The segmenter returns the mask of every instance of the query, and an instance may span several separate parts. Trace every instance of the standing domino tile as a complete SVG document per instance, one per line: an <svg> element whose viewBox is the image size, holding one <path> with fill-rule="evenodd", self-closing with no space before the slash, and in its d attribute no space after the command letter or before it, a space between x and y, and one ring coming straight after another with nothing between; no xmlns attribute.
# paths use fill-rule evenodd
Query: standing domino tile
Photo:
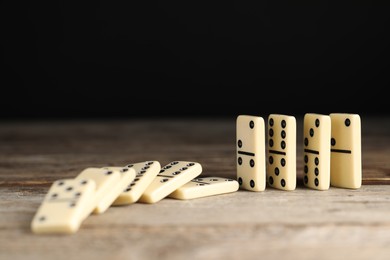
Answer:
<svg viewBox="0 0 390 260"><path fill-rule="evenodd" d="M119 196L114 202L113 205L123 205L135 203L138 200L149 185L155 178L161 169L161 164L157 161L146 161L144 162L140 162L127 165L126 167L130 169L134 169L136 172L136 176L134 180L125 188Z"/></svg>
<svg viewBox="0 0 390 260"><path fill-rule="evenodd" d="M262 117L245 115L238 115L236 122L237 167L237 179L241 188L252 191L261 191L265 190L266 184L266 174L265 151L265 135L264 120Z"/></svg>
<svg viewBox="0 0 390 260"><path fill-rule="evenodd" d="M62 179L56 181L52 184L43 201L37 211L31 223L31 228L33 232L38 234L45 233L51 233L68 234L75 233L80 227L85 215L85 208L93 203L95 188L95 184L92 180L72 179Z"/></svg>
<svg viewBox="0 0 390 260"><path fill-rule="evenodd" d="M330 116L311 113L306 113L304 117L304 131L303 135L304 139L304 149L303 153L304 157L304 173L303 182L306 187L318 190L328 190L330 185L330 146L331 124Z"/></svg>
<svg viewBox="0 0 390 260"><path fill-rule="evenodd" d="M294 190L296 187L296 120L294 116L275 114L270 114L268 120L268 150L267 173L268 184L272 187L283 190Z"/></svg>
<svg viewBox="0 0 390 260"><path fill-rule="evenodd" d="M96 184L96 186L93 203L92 203L86 207L85 215L84 218L88 217L91 212L95 214L101 213L97 207L104 197L111 192L111 191L120 181L121 177L121 173L118 171L109 170L102 168L89 167L85 169L75 177L79 180L82 179L89 179L93 180Z"/></svg>
<svg viewBox="0 0 390 260"><path fill-rule="evenodd" d="M235 180L226 178L216 177L205 177L203 178L196 178L177 189L167 197L183 200L186 200L205 197L210 196L219 195L234 192L239 189L239 183Z"/></svg>
<svg viewBox="0 0 390 260"><path fill-rule="evenodd" d="M331 186L355 189L360 188L362 184L361 144L361 122L359 114L337 113L330 114L331 120L331 178L330 182Z"/></svg>
<svg viewBox="0 0 390 260"><path fill-rule="evenodd" d="M196 162L180 161L174 161L162 167L159 173L142 195L139 200L139 202L148 203L155 203L166 197L177 189L201 174L202 170L201 164Z"/></svg>
<svg viewBox="0 0 390 260"><path fill-rule="evenodd" d="M101 198L96 207L94 212L98 214L100 214L106 211L113 203L128 185L135 179L136 173L135 169L131 168L123 167L104 167L104 169L111 171L118 171L121 173L121 177L119 181Z"/></svg>

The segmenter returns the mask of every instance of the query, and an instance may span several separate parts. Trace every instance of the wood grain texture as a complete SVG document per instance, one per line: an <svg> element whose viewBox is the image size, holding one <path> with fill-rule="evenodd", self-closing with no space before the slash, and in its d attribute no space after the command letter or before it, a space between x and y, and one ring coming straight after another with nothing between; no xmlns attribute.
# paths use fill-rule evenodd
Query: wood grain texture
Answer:
<svg viewBox="0 0 390 260"><path fill-rule="evenodd" d="M183 201L167 198L153 205L137 203L131 205L110 207L104 214L88 217L77 233L72 235L35 235L30 230L30 222L52 182L56 179L74 177L86 167L123 166L132 162L157 159L163 165L175 160L185 160L196 161L202 164L203 171L201 176L215 176L235 178L235 118L205 119L141 119L122 121L0 122L0 259L107 259L180 259L187 258L218 259L280 259L284 257L297 259L390 259L390 253L390 178L390 118L362 118L362 149L363 185L361 189L351 190L331 187L328 191L318 191L305 188L301 180L303 170L302 145L302 118L297 118L297 168L298 176L297 189L293 191L281 191L267 187L263 192L243 191L188 201Z"/></svg>

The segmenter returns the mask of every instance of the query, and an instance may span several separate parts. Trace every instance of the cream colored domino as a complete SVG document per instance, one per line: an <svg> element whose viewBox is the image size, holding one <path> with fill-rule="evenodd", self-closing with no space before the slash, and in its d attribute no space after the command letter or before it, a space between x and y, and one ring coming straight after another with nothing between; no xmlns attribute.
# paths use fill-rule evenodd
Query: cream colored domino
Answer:
<svg viewBox="0 0 390 260"><path fill-rule="evenodd" d="M294 190L296 187L296 120L294 116L279 114L270 114L268 118L268 143L267 178L268 184L272 187L283 190Z"/></svg>
<svg viewBox="0 0 390 260"><path fill-rule="evenodd" d="M140 198L142 194L149 185L155 178L161 169L161 164L157 161L147 161L143 162L140 162L127 165L126 167L132 169L136 170L136 176L134 180L125 188L123 190L119 197L114 201L113 205L124 205L134 203Z"/></svg>
<svg viewBox="0 0 390 260"><path fill-rule="evenodd" d="M361 187L362 183L362 173L361 150L361 120L359 114L339 113L330 113L331 123L331 178L330 182L331 186L346 188L357 189Z"/></svg>
<svg viewBox="0 0 390 260"><path fill-rule="evenodd" d="M104 169L114 171L118 171L121 173L121 177L118 183L117 183L102 197L98 203L95 208L94 213L99 214L101 214L107 210L113 203L123 191L126 187L132 183L136 176L136 172L135 169L131 168L123 167L103 167Z"/></svg>
<svg viewBox="0 0 390 260"><path fill-rule="evenodd" d="M303 139L304 173L303 182L306 187L318 190L328 190L330 186L330 149L331 127L331 121L330 116L313 113L306 113L304 116L304 126Z"/></svg>
<svg viewBox="0 0 390 260"><path fill-rule="evenodd" d="M62 179L54 181L37 211L31 223L31 229L33 233L41 234L44 233L72 234L79 230L80 227L85 215L85 208L93 203L95 189L96 185L94 181L87 179Z"/></svg>
<svg viewBox="0 0 390 260"><path fill-rule="evenodd" d="M200 178L196 178L180 187L173 192L168 197L176 199L185 200L200 198L210 196L218 195L235 192L239 189L239 185L238 181L232 179L219 177L204 177Z"/></svg>
<svg viewBox="0 0 390 260"><path fill-rule="evenodd" d="M174 161L162 167L162 168L157 176L147 188L142 195L139 200L139 202L146 203L155 203L161 200L166 197L180 187L195 178L202 173L202 165L196 162L182 161Z"/></svg>
<svg viewBox="0 0 390 260"><path fill-rule="evenodd" d="M89 179L93 180L96 184L96 188L93 203L92 203L86 207L85 218L89 216L91 212L95 214L99 214L99 210L96 208L100 202L106 195L110 193L113 188L120 182L121 177L121 173L118 171L109 170L102 168L90 167L85 169L80 173L76 177L76 179Z"/></svg>
<svg viewBox="0 0 390 260"><path fill-rule="evenodd" d="M266 173L265 150L265 134L264 119L258 116L244 115L239 115L236 120L236 138L237 178L239 184L242 189L253 191L261 191L265 190L266 184Z"/></svg>

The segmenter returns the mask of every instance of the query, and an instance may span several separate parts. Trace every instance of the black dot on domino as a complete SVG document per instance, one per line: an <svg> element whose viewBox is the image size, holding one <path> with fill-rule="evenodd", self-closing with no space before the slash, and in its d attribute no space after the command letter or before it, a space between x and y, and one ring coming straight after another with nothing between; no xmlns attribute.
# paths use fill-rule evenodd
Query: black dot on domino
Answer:
<svg viewBox="0 0 390 260"><path fill-rule="evenodd" d="M281 148L284 149L286 148L286 144L285 141L282 141L281 144Z"/></svg>
<svg viewBox="0 0 390 260"><path fill-rule="evenodd" d="M304 177L304 183L307 184L308 182L308 176L306 174Z"/></svg>
<svg viewBox="0 0 390 260"><path fill-rule="evenodd" d="M319 174L319 170L316 166L315 171L315 175L318 176Z"/></svg>
<svg viewBox="0 0 390 260"><path fill-rule="evenodd" d="M350 119L347 118L345 121L345 125L348 127L349 127L351 123Z"/></svg>
<svg viewBox="0 0 390 260"><path fill-rule="evenodd" d="M254 127L254 122L251 120L249 124L249 126L252 130Z"/></svg>
<svg viewBox="0 0 390 260"><path fill-rule="evenodd" d="M315 122L315 126L318 128L320 124L320 123L319 119L316 119Z"/></svg>
<svg viewBox="0 0 390 260"><path fill-rule="evenodd" d="M271 155L269 158L269 163L272 164L273 164L273 157Z"/></svg>
<svg viewBox="0 0 390 260"><path fill-rule="evenodd" d="M275 175L278 176L280 172L278 167L276 167L274 171Z"/></svg>
<svg viewBox="0 0 390 260"><path fill-rule="evenodd" d="M318 178L315 178L315 185L318 186L319 185L319 181Z"/></svg>
<svg viewBox="0 0 390 260"><path fill-rule="evenodd" d="M305 146L308 146L309 140L308 142L308 138L305 138L304 141Z"/></svg>
<svg viewBox="0 0 390 260"><path fill-rule="evenodd" d="M308 163L308 156L306 154L304 157L304 162L307 163Z"/></svg>
<svg viewBox="0 0 390 260"><path fill-rule="evenodd" d="M253 189L255 187L255 183L252 179L250 182L250 185Z"/></svg>
<svg viewBox="0 0 390 260"><path fill-rule="evenodd" d="M306 164L304 167L304 173L307 174L308 172L308 166Z"/></svg>
<svg viewBox="0 0 390 260"><path fill-rule="evenodd" d="M253 159L251 159L250 162L250 166L253 167L254 167L255 163Z"/></svg>
<svg viewBox="0 0 390 260"><path fill-rule="evenodd" d="M238 178L239 185L242 185L243 182L241 177Z"/></svg>
<svg viewBox="0 0 390 260"><path fill-rule="evenodd" d="M331 144L332 146L336 145L336 140L333 138L331 138Z"/></svg>
<svg viewBox="0 0 390 260"><path fill-rule="evenodd" d="M170 179L167 178L162 179L160 182L162 182L163 183L168 181Z"/></svg>
<svg viewBox="0 0 390 260"><path fill-rule="evenodd" d="M315 165L317 165L318 167L319 162L319 158L317 156L315 159Z"/></svg>
<svg viewBox="0 0 390 260"><path fill-rule="evenodd" d="M281 136L283 139L286 137L286 132L283 130L282 129Z"/></svg>
<svg viewBox="0 0 390 260"><path fill-rule="evenodd" d="M284 179L282 179L281 182L282 187L285 187L286 183Z"/></svg>
<svg viewBox="0 0 390 260"><path fill-rule="evenodd" d="M242 158L240 156L238 159L238 164L241 165L242 165Z"/></svg>
<svg viewBox="0 0 390 260"><path fill-rule="evenodd" d="M107 170L106 175L110 175L114 172L111 171L108 171Z"/></svg>
<svg viewBox="0 0 390 260"><path fill-rule="evenodd" d="M274 133L273 129L271 129L273 128L269 129L269 136L272 137L273 137Z"/></svg>
<svg viewBox="0 0 390 260"><path fill-rule="evenodd" d="M45 221L46 219L46 217L45 216L41 216L41 218L40 216L38 220L41 222Z"/></svg>
<svg viewBox="0 0 390 260"><path fill-rule="evenodd" d="M242 141L240 140L238 140L238 144L237 144L240 149L242 146Z"/></svg>
<svg viewBox="0 0 390 260"><path fill-rule="evenodd" d="M310 131L310 133L309 133L312 138L314 135L314 129L311 128Z"/></svg>
<svg viewBox="0 0 390 260"><path fill-rule="evenodd" d="M269 178L269 182L272 186L274 182L274 181L272 176L270 176Z"/></svg>
<svg viewBox="0 0 390 260"><path fill-rule="evenodd" d="M283 157L281 160L281 165L284 167L286 165L286 161Z"/></svg>
<svg viewBox="0 0 390 260"><path fill-rule="evenodd" d="M272 126L274 125L274 121L272 117L269 121L269 125Z"/></svg>
<svg viewBox="0 0 390 260"><path fill-rule="evenodd" d="M286 121L284 120L282 120L281 123L282 128L285 128L286 126Z"/></svg>

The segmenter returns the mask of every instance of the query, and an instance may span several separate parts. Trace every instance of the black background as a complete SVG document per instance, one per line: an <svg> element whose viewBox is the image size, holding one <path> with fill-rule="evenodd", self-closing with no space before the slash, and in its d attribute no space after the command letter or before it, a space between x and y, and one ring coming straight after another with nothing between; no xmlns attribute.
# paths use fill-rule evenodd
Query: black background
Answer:
<svg viewBox="0 0 390 260"><path fill-rule="evenodd" d="M2 98L0 113L2 119L77 118L160 117L234 116L238 114L256 114L281 113L298 115L307 112L349 112L373 115L388 114L388 100L390 48L389 7L384 4L369 4L357 1L345 6L338 5L332 6L327 2L281 4L274 1L262 1L254 5L239 2L232 4L203 4L184 1L176 3L115 3L111 1L93 2L85 6L64 1L42 3L34 2L3 1L1 5L2 26L3 64L1 80Z"/></svg>

